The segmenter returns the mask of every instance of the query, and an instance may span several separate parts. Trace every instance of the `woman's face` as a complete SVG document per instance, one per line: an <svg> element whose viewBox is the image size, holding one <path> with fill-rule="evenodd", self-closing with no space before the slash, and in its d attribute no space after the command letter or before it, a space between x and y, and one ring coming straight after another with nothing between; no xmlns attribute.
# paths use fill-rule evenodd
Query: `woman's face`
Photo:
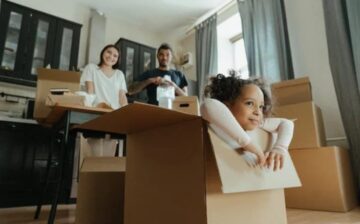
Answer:
<svg viewBox="0 0 360 224"><path fill-rule="evenodd" d="M117 63L118 63L119 55L119 53L117 49L113 47L109 47L103 52L102 59L102 65L104 65L111 66L111 67Z"/></svg>
<svg viewBox="0 0 360 224"><path fill-rule="evenodd" d="M252 130L259 126L263 118L264 98L263 93L259 87L253 84L250 84L243 87L241 94L232 104L227 104L230 110L238 122L244 130Z"/></svg>

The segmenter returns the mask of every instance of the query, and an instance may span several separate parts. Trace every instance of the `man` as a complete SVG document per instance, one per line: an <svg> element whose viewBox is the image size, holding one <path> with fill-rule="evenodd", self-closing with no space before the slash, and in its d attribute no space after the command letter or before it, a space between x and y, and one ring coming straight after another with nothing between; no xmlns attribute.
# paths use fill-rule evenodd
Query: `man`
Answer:
<svg viewBox="0 0 360 224"><path fill-rule="evenodd" d="M168 44L164 43L159 48L157 52L157 58L159 65L159 67L152 70L149 70L140 75L137 79L136 82L129 87L129 95L135 94L141 91L146 88L148 97L148 103L151 104L158 105L157 96L157 86L163 83L174 86L176 96L187 96L187 86L188 84L185 75L181 72L170 68L170 64L172 57L172 49ZM171 76L171 82L164 79L165 74Z"/></svg>

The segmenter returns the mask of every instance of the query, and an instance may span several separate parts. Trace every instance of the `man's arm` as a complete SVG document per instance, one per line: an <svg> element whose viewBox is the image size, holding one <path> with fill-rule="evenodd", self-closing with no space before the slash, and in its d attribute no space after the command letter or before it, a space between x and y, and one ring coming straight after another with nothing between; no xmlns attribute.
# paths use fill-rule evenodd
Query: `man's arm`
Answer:
<svg viewBox="0 0 360 224"><path fill-rule="evenodd" d="M161 83L161 77L158 76L158 77L149 78L145 80L139 82L135 82L131 85L130 86L128 92L129 95L133 95L140 92L149 85L153 83L153 84L158 85Z"/></svg>

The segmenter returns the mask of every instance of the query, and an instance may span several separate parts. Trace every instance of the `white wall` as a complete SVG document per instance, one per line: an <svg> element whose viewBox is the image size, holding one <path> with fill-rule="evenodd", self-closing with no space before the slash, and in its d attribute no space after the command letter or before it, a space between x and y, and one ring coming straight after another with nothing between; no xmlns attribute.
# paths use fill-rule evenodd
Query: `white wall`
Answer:
<svg viewBox="0 0 360 224"><path fill-rule="evenodd" d="M296 77L309 76L311 81L314 101L322 110L327 138L340 138L345 136L344 130L340 115L339 109L329 63L327 43L325 29L324 16L322 0L285 0L285 4L290 42L291 47L294 70ZM329 145L334 143L328 140Z"/></svg>

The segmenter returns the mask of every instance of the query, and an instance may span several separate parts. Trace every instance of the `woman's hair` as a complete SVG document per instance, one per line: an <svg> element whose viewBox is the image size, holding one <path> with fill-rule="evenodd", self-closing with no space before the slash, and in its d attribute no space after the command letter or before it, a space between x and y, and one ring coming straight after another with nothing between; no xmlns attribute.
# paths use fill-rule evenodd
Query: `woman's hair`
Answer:
<svg viewBox="0 0 360 224"><path fill-rule="evenodd" d="M271 112L271 100L270 96L265 88L266 86L264 82L261 78L257 78L243 79L237 76L235 72L231 71L229 76L225 77L222 73L210 78L210 83L205 87L204 92L204 96L216 99L224 103L225 102L232 104L239 97L244 86L248 85L253 84L259 87L263 93L264 97L264 107L263 112L264 116L270 116Z"/></svg>
<svg viewBox="0 0 360 224"><path fill-rule="evenodd" d="M117 46L116 46L112 44L108 44L110 45L106 45L102 50L100 54L100 63L99 61L98 66L100 66L104 63L103 56L104 52L109 48L113 48L117 50L119 55L117 63L112 66L113 69L118 69L119 67L120 51Z"/></svg>

